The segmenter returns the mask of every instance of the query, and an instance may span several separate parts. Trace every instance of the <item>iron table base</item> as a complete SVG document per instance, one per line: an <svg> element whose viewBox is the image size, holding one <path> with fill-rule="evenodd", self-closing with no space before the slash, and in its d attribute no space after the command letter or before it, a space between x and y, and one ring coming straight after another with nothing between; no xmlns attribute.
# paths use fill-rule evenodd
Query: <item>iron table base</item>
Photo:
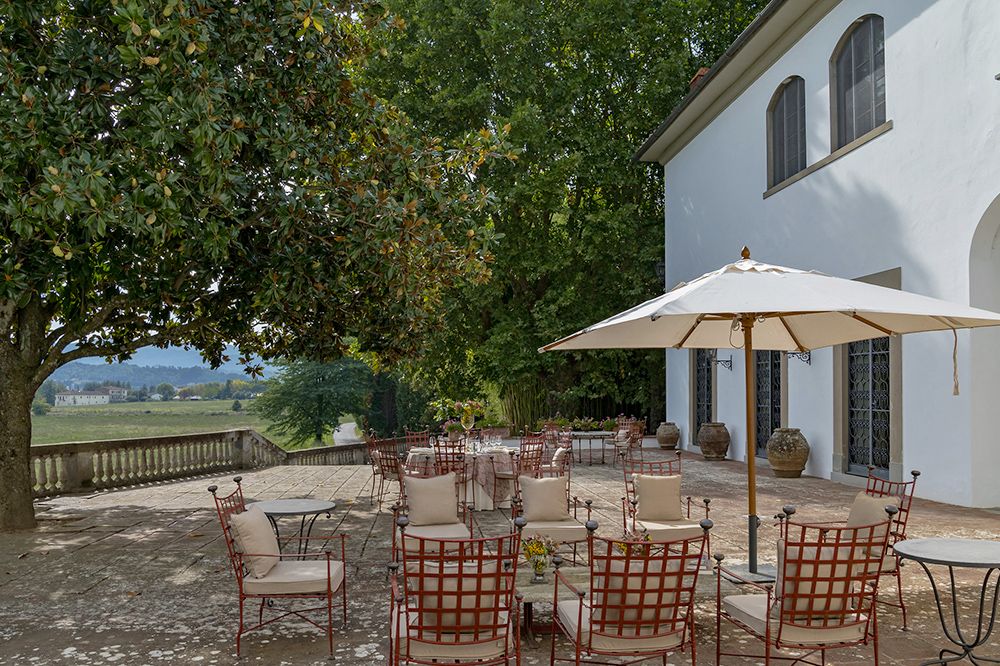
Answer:
<svg viewBox="0 0 1000 666"><path fill-rule="evenodd" d="M918 561L930 580L942 628L947 638L956 648L944 648L939 651L938 658L922 662L920 666L943 665L968 659L973 664L1000 663L1000 658L988 657L977 655L974 651L988 641L994 628L1000 590L1000 574L992 586L992 602L987 602L993 574L999 570L995 568L988 568L982 582L974 638L966 636L960 625L958 601L953 566L948 566L953 627L949 627L943 601L936 582L928 567L922 562Z"/></svg>

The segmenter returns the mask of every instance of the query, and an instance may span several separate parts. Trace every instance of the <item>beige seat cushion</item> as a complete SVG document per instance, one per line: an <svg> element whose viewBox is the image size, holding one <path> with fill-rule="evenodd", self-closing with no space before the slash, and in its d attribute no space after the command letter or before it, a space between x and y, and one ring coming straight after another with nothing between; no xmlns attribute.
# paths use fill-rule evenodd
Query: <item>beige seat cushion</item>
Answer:
<svg viewBox="0 0 1000 666"><path fill-rule="evenodd" d="M546 537L557 543L569 543L587 540L588 535L586 527L574 519L556 521L539 521L527 523L522 531L522 538L526 539L534 537Z"/></svg>
<svg viewBox="0 0 1000 666"><path fill-rule="evenodd" d="M400 655L426 660L437 660L444 661L457 660L490 659L502 655L506 646L508 654L513 655L514 643L512 632L505 630L499 638L477 641L473 633L438 633L429 631L419 632L418 625L418 614L412 611L403 615L409 618L409 629L401 632L403 621L394 607L390 620L391 624L390 631L393 642L393 650L398 643ZM500 622L507 622L508 613L505 611L500 613Z"/></svg>
<svg viewBox="0 0 1000 666"><path fill-rule="evenodd" d="M252 578L264 578L280 560L280 550L274 530L265 513L257 506L249 504L244 512L230 516L229 522L239 552L250 556L243 558Z"/></svg>
<svg viewBox="0 0 1000 666"><path fill-rule="evenodd" d="M247 594L260 595L270 595L316 593L325 593L327 589L327 562L325 558L314 560L294 560L278 561L265 577L258 579L247 578L244 582L244 590ZM342 562L331 560L329 569L330 591L338 591L344 579L344 566Z"/></svg>
<svg viewBox="0 0 1000 666"><path fill-rule="evenodd" d="M806 627L787 625L781 628L781 639L783 643L806 645L819 645L859 641L864 638L867 619L864 615L857 616L849 615L852 621L856 617L860 618L859 623L835 627ZM731 616L744 624L761 637L765 636L767 620L767 595L735 595L722 598L723 609ZM778 636L779 622L775 614L771 621L771 640L777 640Z"/></svg>
<svg viewBox="0 0 1000 666"><path fill-rule="evenodd" d="M426 539L454 540L469 539L473 537L467 525L463 523L448 523L439 525L409 525L405 531L406 536L419 537ZM413 552L419 550L419 542L414 539L405 539L405 547L408 552ZM425 543L425 552L438 552L437 548ZM451 545L446 548L447 552L457 549L457 545Z"/></svg>
<svg viewBox="0 0 1000 666"><path fill-rule="evenodd" d="M566 477L540 478L520 477L520 490L523 503L523 516L529 523L543 521L562 521L571 519L566 505L567 491L567 481Z"/></svg>
<svg viewBox="0 0 1000 666"><path fill-rule="evenodd" d="M451 472L443 475L427 478L405 477L404 481L407 500L407 516L411 526L452 524L459 522L457 507L456 474Z"/></svg>
<svg viewBox="0 0 1000 666"><path fill-rule="evenodd" d="M660 521L636 520L636 528L647 532L651 540L655 542L668 542L701 537L705 533L698 521L682 519L678 520Z"/></svg>
<svg viewBox="0 0 1000 666"><path fill-rule="evenodd" d="M580 618L580 608L582 601L578 599L560 601L557 605L558 617L574 641L579 640L581 645L589 644L593 650L618 652L627 654L662 649L668 649L679 646L683 641L684 631L679 631L659 636L632 636L622 637L612 636L605 633L596 633L591 637L591 608L584 603L581 623Z"/></svg>
<svg viewBox="0 0 1000 666"><path fill-rule="evenodd" d="M644 475L633 475L638 503L637 510L637 519L655 521L674 521L683 519L681 500L681 477L677 475L664 476Z"/></svg>

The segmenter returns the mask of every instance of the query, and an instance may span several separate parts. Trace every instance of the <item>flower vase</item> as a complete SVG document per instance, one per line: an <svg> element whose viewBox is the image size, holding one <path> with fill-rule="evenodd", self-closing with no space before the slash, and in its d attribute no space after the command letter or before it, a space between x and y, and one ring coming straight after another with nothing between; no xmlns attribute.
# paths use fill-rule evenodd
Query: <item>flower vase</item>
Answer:
<svg viewBox="0 0 1000 666"><path fill-rule="evenodd" d="M534 584L544 583L546 582L545 575L545 571L548 565L548 559L544 557L537 557L532 559L533 576L530 582Z"/></svg>
<svg viewBox="0 0 1000 666"><path fill-rule="evenodd" d="M467 434L473 427L475 423L475 416L470 413L463 413L460 419L460 422L466 433Z"/></svg>

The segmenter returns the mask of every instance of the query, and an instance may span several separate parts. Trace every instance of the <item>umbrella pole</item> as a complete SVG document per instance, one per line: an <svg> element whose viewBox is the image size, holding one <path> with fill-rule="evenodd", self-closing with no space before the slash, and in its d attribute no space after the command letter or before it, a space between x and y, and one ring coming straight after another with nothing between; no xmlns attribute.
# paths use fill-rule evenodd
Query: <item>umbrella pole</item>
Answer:
<svg viewBox="0 0 1000 666"><path fill-rule="evenodd" d="M744 315L741 320L744 337L746 416L746 426L748 490L748 556L749 572L755 575L758 571L757 562L757 530L760 523L756 513L756 472L755 468L756 448L756 427L755 366L753 353L752 332L755 318L751 315Z"/></svg>

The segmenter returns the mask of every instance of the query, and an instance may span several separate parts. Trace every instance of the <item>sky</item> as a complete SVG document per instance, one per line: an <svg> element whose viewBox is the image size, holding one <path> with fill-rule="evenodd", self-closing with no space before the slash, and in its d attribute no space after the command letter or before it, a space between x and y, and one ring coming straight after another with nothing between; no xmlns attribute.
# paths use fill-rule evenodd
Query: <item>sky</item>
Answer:
<svg viewBox="0 0 1000 666"><path fill-rule="evenodd" d="M198 350L172 346L164 349L153 347L144 347L139 349L128 362L133 365L154 367L159 366L190 367L201 367L210 368L209 364L204 362ZM230 361L219 367L220 371L243 374L243 367L238 362L239 352L233 347L227 347L226 354L230 357ZM91 364L104 364L103 358L86 358L79 362Z"/></svg>

